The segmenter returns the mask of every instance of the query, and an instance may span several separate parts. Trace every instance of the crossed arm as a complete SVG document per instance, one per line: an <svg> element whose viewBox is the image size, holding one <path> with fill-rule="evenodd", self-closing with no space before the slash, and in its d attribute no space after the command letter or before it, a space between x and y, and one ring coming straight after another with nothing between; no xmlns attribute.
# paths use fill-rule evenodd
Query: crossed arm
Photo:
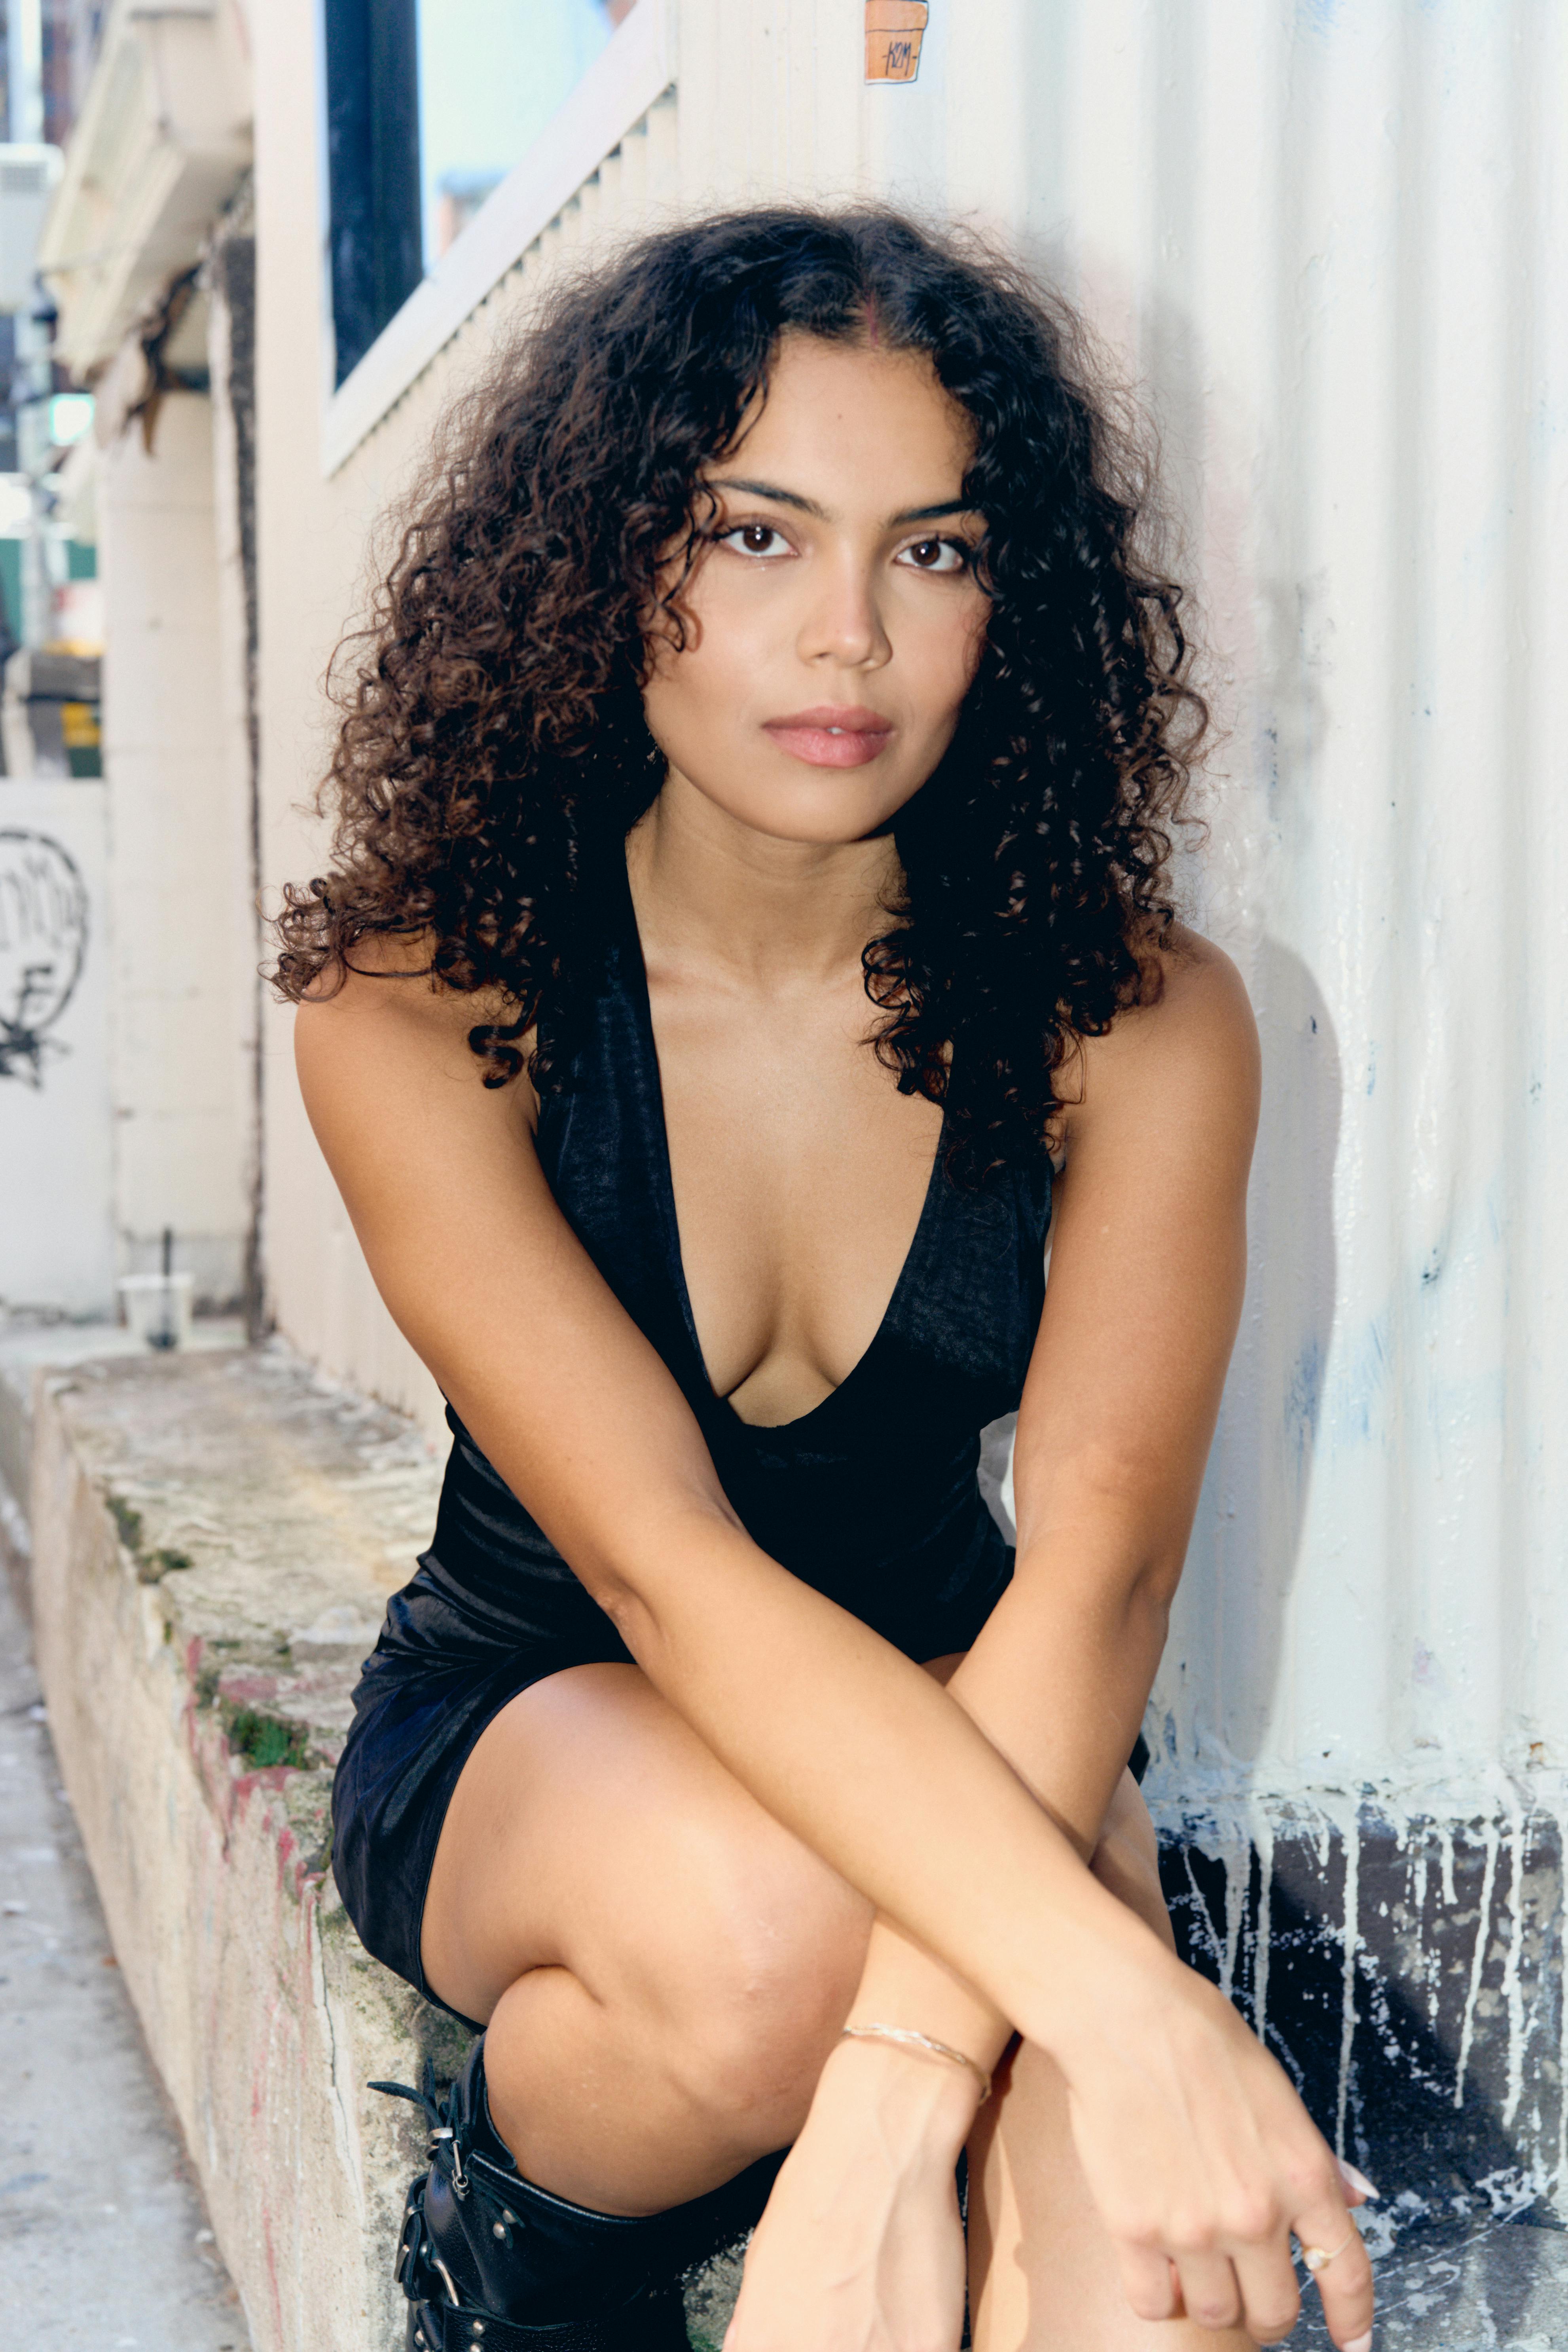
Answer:
<svg viewBox="0 0 1568 2352"><path fill-rule="evenodd" d="M1229 961L1201 942L1173 965L1163 1000L1083 1047L1079 1100L1068 1108L1047 1305L1019 1417L1014 1470L1018 1530L1016 1577L947 1686L1084 1858L1092 1853L1140 1726L1165 1637L1240 1308L1246 1272L1246 1189L1258 1103L1258 1055L1250 1009ZM875 1937L855 2015L940 2016L930 2031L993 2062L1007 2042L1013 2021L883 1923Z"/></svg>

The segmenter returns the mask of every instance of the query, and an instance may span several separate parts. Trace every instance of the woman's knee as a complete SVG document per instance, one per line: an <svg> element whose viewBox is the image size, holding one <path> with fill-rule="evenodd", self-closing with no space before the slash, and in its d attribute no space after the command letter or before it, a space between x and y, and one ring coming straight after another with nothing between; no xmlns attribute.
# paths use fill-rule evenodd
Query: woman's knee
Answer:
<svg viewBox="0 0 1568 2352"><path fill-rule="evenodd" d="M808 1870L778 1872L762 1885L749 1873L700 1906L691 1922L693 1966L670 2011L667 2061L689 2103L721 2123L756 2126L767 2146L780 2145L799 2128L817 2077L848 2011L863 1965L872 1914L862 1899L813 1861Z"/></svg>
<svg viewBox="0 0 1568 2352"><path fill-rule="evenodd" d="M489 2000L542 1971L517 2013L531 2019L539 1999L560 1997L542 1977L552 1970L584 1989L583 2015L567 2001L572 2033L584 2031L661 2078L679 2105L710 2118L747 2118L740 2136L772 2132L767 2147L791 2136L777 2124L803 2105L853 1997L870 1927L870 1906L736 1785L633 1668L580 1668L528 1692L484 1736L485 1802L468 1806L463 1875L447 1871L444 1906L426 1906L426 1965L437 1990L455 1999L436 1966L445 1960L451 1981L498 1978ZM508 1791L520 1786L535 1791L527 1829L497 1844ZM546 1783L558 1801L538 1801Z"/></svg>

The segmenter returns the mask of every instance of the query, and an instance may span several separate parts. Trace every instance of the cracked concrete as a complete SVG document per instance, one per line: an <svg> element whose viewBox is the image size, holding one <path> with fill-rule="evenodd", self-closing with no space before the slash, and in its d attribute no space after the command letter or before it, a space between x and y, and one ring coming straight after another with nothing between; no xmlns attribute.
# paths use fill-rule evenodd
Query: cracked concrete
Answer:
<svg viewBox="0 0 1568 2352"><path fill-rule="evenodd" d="M0 2300L23 2335L75 2352L251 2352L249 2332L215 2245L174 2120L160 2088L114 1958L74 1819L60 1785L24 1620L7 1579L0 1574L0 2081L5 2082L5 2156L0 2160Z"/></svg>
<svg viewBox="0 0 1568 2352"><path fill-rule="evenodd" d="M126 1984L175 2114L258 2352L378 2352L399 2338L404 2310L390 2269L405 2186L421 2160L422 2140L406 2111L367 2092L372 2078L417 2080L426 2053L442 2067L460 2056L464 2037L362 1951L327 1874L330 1776L350 1719L349 1696L391 1587L405 1579L432 1516L439 1467L423 1438L382 1408L317 1380L285 1349L88 1360L35 1371L30 1492L35 1636L55 1745Z"/></svg>

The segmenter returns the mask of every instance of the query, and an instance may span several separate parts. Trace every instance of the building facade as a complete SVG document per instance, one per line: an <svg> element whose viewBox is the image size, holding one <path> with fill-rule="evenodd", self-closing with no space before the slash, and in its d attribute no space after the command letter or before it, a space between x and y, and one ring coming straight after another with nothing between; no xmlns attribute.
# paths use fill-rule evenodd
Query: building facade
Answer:
<svg viewBox="0 0 1568 2352"><path fill-rule="evenodd" d="M326 665L364 601L391 511L447 401L526 314L551 272L695 206L783 197L879 196L994 231L1083 305L1119 375L1154 415L1221 735L1206 845L1185 877L1195 919L1239 959L1260 1014L1267 1073L1247 1314L1149 1733L1189 1932L1353 2146L1393 2083L1426 2163L1530 2197L1563 2191L1568 2155L1560 1880L1568 1753L1568 1496L1556 1432L1568 1404L1568 1244L1554 1203L1568 1141L1568 969L1556 698L1568 630L1568 309L1551 295L1568 224L1568 15L1522 0L1302 9L1288 0L931 1L915 79L868 84L862 0L215 0L157 29L114 9L51 225L63 354L97 385L110 661L107 708L122 1109L121 1246L171 1222L210 1253L209 1296L235 1287L322 1369L438 1427L438 1399L379 1303L292 1088L289 1014L255 998L252 894L317 869L323 835L306 804L327 758ZM182 152L188 216L137 182L146 235L122 286L69 268L72 170L132 18L135 42L205 43ZM177 278L197 270L207 380L182 377L185 312L163 333Z"/></svg>
<svg viewBox="0 0 1568 2352"><path fill-rule="evenodd" d="M257 1320L257 961L253 656L254 569L245 570L254 499L249 448L252 254L247 209L252 152L249 26L240 0L157 11L116 2L105 11L78 10L74 59L92 58L37 254L38 278L56 310L54 363L94 400L93 429L59 468L59 496L89 514L101 570L105 816L112 846L93 950L107 1003L110 1268L103 1307L112 1308L112 1278L155 1267L170 1234L177 1264L209 1310L246 1306Z"/></svg>

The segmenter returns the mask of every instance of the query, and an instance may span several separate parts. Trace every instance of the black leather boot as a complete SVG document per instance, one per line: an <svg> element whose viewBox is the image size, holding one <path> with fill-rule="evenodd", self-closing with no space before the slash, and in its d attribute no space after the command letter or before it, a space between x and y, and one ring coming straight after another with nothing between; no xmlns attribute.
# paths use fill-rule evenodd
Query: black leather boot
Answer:
<svg viewBox="0 0 1568 2352"><path fill-rule="evenodd" d="M759 2217L783 2155L767 2158L711 2195L647 2218L597 2213L556 2198L522 2179L489 2118L479 2037L444 2101L437 2101L430 2074L424 2093L384 2082L369 2086L423 2105L431 2122L430 2168L409 2186L395 2270L410 2305L408 2352L687 2352L680 2281L683 2272L742 2235Z"/></svg>

